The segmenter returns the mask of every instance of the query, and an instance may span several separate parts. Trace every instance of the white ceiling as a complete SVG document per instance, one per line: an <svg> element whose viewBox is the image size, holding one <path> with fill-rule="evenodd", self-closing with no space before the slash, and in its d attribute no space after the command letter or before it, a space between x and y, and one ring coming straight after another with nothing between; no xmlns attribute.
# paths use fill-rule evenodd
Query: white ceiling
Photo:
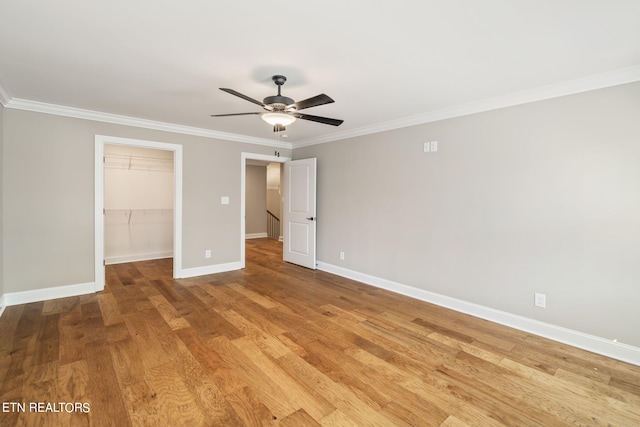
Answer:
<svg viewBox="0 0 640 427"><path fill-rule="evenodd" d="M210 114L260 111L260 107L217 89L225 86L257 99L277 93L270 76L281 73L289 77L282 93L298 101L324 92L337 102L303 111L312 114L346 120L340 128L299 120L286 130L288 143L300 144L328 140L492 107L640 79L640 1L636 0L483 0L459 0L278 2L261 0L230 1L86 0L0 0L0 98L7 107L39 109L43 103L184 126L190 129L230 133L273 142L275 137L270 127L257 116L210 118Z"/></svg>

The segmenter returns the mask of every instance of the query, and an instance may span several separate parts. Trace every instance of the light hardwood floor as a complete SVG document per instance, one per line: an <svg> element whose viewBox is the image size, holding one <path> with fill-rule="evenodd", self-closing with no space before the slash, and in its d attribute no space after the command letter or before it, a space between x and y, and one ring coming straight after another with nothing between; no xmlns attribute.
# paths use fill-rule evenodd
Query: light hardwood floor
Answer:
<svg viewBox="0 0 640 427"><path fill-rule="evenodd" d="M281 245L271 239L247 241L247 269L185 280L171 279L171 259L108 266L106 290L99 294L8 307L0 320L0 425L76 426L200 426L280 425L285 426L513 426L640 426L640 368L349 280L281 262ZM88 403L90 411L65 412L70 408L57 402ZM32 402L42 402L44 412L30 411ZM24 412L10 402L24 403Z"/></svg>

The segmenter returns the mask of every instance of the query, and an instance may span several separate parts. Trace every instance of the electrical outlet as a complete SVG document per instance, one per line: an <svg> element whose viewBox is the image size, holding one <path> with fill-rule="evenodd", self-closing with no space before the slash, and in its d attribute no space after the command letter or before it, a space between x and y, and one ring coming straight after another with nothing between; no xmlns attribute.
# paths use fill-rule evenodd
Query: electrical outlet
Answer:
<svg viewBox="0 0 640 427"><path fill-rule="evenodd" d="M340 260L345 260L345 252L341 251L340 252L339 257L340 255Z"/></svg>
<svg viewBox="0 0 640 427"><path fill-rule="evenodd" d="M205 258L210 258L212 257L212 253L211 250L205 250Z"/></svg>
<svg viewBox="0 0 640 427"><path fill-rule="evenodd" d="M534 295L534 306L542 308L546 308L546 294L536 293Z"/></svg>

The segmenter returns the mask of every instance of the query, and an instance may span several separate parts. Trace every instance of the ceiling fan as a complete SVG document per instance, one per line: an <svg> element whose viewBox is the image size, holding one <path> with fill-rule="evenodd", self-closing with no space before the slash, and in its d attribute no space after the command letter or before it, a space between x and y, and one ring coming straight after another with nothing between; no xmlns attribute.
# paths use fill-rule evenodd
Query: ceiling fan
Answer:
<svg viewBox="0 0 640 427"><path fill-rule="evenodd" d="M239 116L242 115L261 115L263 120L272 125L274 132L284 131L287 125L292 124L297 118L334 126L338 126L343 123L343 120L329 118L299 113L298 111L308 108L326 104L333 103L333 99L326 95L322 94L297 102L288 97L281 95L281 87L286 82L286 77L281 75L274 75L272 78L273 82L277 85L278 91L277 95L267 97L261 102L238 92L232 89L224 88L219 89L223 91L241 98L253 103L261 106L266 112L235 113L211 115L213 117Z"/></svg>

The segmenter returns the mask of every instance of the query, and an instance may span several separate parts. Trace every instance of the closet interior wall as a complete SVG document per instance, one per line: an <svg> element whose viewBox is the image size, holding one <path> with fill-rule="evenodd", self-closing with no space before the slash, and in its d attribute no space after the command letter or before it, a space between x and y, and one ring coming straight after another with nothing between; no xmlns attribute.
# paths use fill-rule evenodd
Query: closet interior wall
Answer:
<svg viewBox="0 0 640 427"><path fill-rule="evenodd" d="M105 152L105 263L110 264L173 257L173 224L174 164L172 151L159 150L106 144Z"/></svg>

